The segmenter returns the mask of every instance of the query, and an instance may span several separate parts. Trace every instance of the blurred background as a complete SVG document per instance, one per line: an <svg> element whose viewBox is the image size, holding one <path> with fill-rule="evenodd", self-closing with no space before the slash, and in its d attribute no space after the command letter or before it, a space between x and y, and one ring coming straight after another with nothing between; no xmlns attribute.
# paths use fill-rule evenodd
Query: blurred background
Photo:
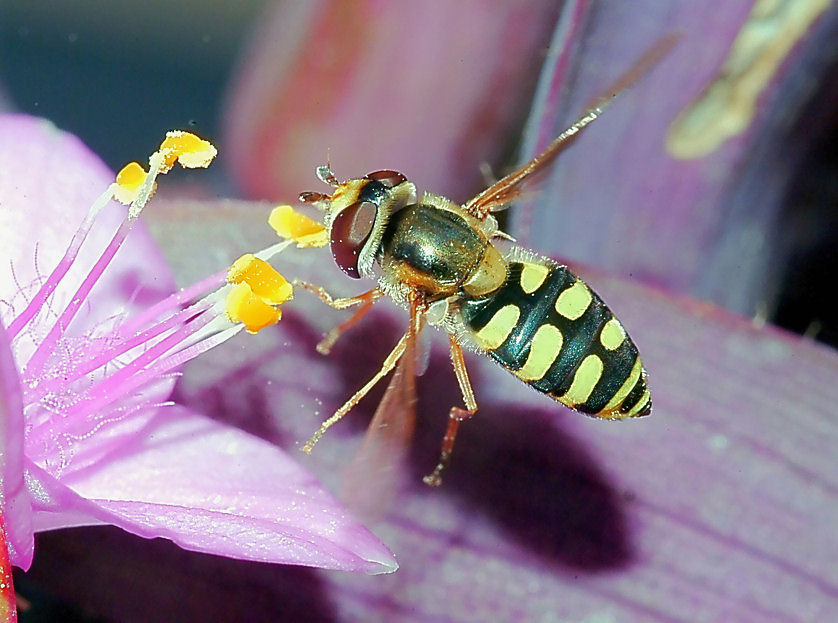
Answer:
<svg viewBox="0 0 838 623"><path fill-rule="evenodd" d="M402 169L420 187L462 201L543 147L660 37L675 32L682 38L673 52L616 103L550 170L539 194L528 195L504 223L511 233L536 250L653 290L673 299L698 299L740 315L757 327L767 322L833 346L838 345L838 308L832 299L838 267L838 10L826 0L636 3L546 0L495 2L273 2L31 0L0 2L0 108L42 116L78 136L114 169L153 150L166 130L183 127L213 140L221 151L217 167L167 182L172 200L147 218L182 284L207 272L200 255L209 231L230 248L248 238L248 222L262 224L265 203L240 203L225 213L217 198L289 202L302 190L319 190L313 167L329 160L340 178L384 168ZM548 513L532 534L516 528L518 514L483 510L521 542L532 578L620 573L635 563L622 509L636 494L611 486L573 435L553 441L568 457L556 468L553 455L529 454L526 444L512 453L518 467L556 476L532 490L548 497L553 484L587 502L590 481L599 487L592 513L609 516L594 527L566 518L564 508ZM321 597L323 621L338 611L366 612L350 595L364 583L296 570L269 571L239 563L200 562L166 543L151 545L103 531L103 549L131 551L142 574L153 577L157 558L199 569L200 587L213 589L216 572L242 572L235 589L243 596L255 586L265 613L282 602L304 615L308 596ZM17 582L24 595L46 609L43 620L97 620L50 596L47 568ZM89 574L96 568L76 543L48 533L38 543L56 568L71 573L80 558ZM192 388L186 380L179 396L219 417L245 417L211 391ZM564 542L544 544L554 519L571 534ZM478 495L440 502L449 506L481 506ZM642 611L631 620L677 620ZM423 435L428 457L436 443L437 431ZM593 553L577 550L576 537L594 542ZM524 517L538 514L532 502L519 500ZM481 438L499 458L510 449ZM368 334L377 357L386 339ZM351 371L342 383L356 386L363 374ZM471 460L492 464L472 446ZM621 309L638 314L629 294ZM446 397L457 393L448 381L441 381ZM306 421L289 438L305 437ZM182 234L205 229L191 242ZM601 583L605 601L614 585ZM352 368L351 354L344 352L344 368ZM680 149L671 147L680 126Z"/></svg>
<svg viewBox="0 0 838 623"><path fill-rule="evenodd" d="M748 41L739 41L739 69L729 64L731 46L754 3L737 1L714 15L677 3L665 11L650 4L643 16L586 2L466 3L457 9L435 2L409 9L393 3L211 2L33 1L0 4L0 88L8 108L43 116L79 136L114 169L148 151L166 128L191 128L221 145L221 166L214 169L213 193L285 202L314 184L313 165L330 157L339 174L352 175L368 169L399 167L422 187L463 200L484 183L479 164L500 175L572 120L584 104L659 36L677 31L683 42L660 69L625 96L592 133L597 137L565 157L530 214L507 225L522 241L550 253L689 294L833 344L838 340L838 317L828 285L838 269L838 178L835 163L836 98L835 16L817 20L830 2L757 2ZM779 60L755 98L756 114L737 139L700 159L699 169L675 165L657 142L665 125L718 75L739 73L743 84L771 62L772 47ZM630 180L599 193L597 179ZM650 179L665 177L678 183L665 183L649 198ZM632 19L631 33L614 25ZM693 18L688 29L678 30L687 16ZM550 234L532 237L527 228ZM533 100L539 78L541 100Z"/></svg>
<svg viewBox="0 0 838 623"><path fill-rule="evenodd" d="M225 2L169 2L158 0L140 3L125 1L75 1L51 2L37 0L33 2L3 2L0 8L0 71L5 96L14 109L49 118L60 127L78 135L114 169L153 148L161 131L176 127L193 128L213 137L218 135L226 86L248 35L266 4L264 0Z"/></svg>

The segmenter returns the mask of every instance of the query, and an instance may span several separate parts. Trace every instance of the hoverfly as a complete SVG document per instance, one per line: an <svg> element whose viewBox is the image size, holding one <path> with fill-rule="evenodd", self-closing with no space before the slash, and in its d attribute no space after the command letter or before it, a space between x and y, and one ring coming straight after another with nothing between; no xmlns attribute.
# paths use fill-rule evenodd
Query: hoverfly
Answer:
<svg viewBox="0 0 838 623"><path fill-rule="evenodd" d="M404 174L393 170L381 170L340 182L328 166L317 167L317 178L333 187L333 193L303 192L299 200L323 208L334 262L350 277L376 279L379 285L355 297L334 299L320 286L297 282L337 310L359 305L354 315L327 334L317 349L326 354L341 334L356 324L383 295L410 311L409 327L373 377L326 420L302 449L308 453L328 428L349 412L378 381L397 369L369 428L373 432L391 409L412 410L415 342L425 323L441 327L448 334L451 358L464 405L451 407L438 464L423 481L437 487L451 454L460 422L476 414L478 407L463 357L463 349L484 353L534 389L575 410L597 418L620 419L649 415L652 406L647 376L636 347L620 323L596 293L566 266L519 246L499 247L495 243L506 236L491 213L506 207L519 196L524 184L547 165L603 112L610 101L658 62L674 44L675 37L666 37L655 45L574 123L537 156L462 205L428 191L420 195ZM390 434L406 436L413 425L394 427Z"/></svg>

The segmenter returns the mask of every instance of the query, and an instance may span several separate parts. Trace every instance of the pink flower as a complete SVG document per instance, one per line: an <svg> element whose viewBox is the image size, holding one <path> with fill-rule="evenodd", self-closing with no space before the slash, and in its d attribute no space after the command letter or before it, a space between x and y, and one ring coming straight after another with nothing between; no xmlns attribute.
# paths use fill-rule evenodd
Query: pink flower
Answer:
<svg viewBox="0 0 838 623"><path fill-rule="evenodd" d="M8 258L0 273L0 316L6 329L0 330L0 461L2 509L12 564L28 568L33 558L33 533L71 526L110 523L142 537L165 537L188 549L244 559L377 573L395 570L393 556L368 530L351 519L317 481L276 446L168 401L180 364L237 334L244 327L227 316L224 306L225 274L214 275L169 297L172 276L150 238L134 217L144 206L143 194L152 189L153 180L140 171L136 200L128 210L109 201L108 190L85 216L90 201L110 184L111 174L78 140L53 128L48 122L21 116L0 116L0 232Z"/></svg>

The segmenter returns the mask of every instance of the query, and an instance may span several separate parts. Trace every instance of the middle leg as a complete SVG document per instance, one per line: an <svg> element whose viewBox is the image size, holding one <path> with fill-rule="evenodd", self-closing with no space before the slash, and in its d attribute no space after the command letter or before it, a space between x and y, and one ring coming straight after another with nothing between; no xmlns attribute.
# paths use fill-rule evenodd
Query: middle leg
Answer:
<svg viewBox="0 0 838 623"><path fill-rule="evenodd" d="M317 351L323 355L329 354L333 346L342 334L357 324L366 314L372 307L375 302L382 296L380 291L377 288L354 298L361 299L364 301L351 317L334 328L326 334L316 347Z"/></svg>
<svg viewBox="0 0 838 623"><path fill-rule="evenodd" d="M307 454L311 454L312 449L327 430L345 416L351 409L355 407L366 394L384 377L394 368L403 354L407 345L412 338L412 330L410 329L402 337L384 361L378 372L331 416L322 423L320 427L300 449Z"/></svg>

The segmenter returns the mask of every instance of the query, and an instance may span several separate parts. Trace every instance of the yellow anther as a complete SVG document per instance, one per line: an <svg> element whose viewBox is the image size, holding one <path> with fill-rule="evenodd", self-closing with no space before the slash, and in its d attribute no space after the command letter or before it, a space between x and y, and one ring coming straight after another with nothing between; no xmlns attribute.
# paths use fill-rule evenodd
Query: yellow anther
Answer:
<svg viewBox="0 0 838 623"><path fill-rule="evenodd" d="M147 173L139 163L135 162L131 162L120 170L116 177L116 182L113 187L113 193L116 200L127 205L133 201L139 188L146 179Z"/></svg>
<svg viewBox="0 0 838 623"><path fill-rule="evenodd" d="M188 132L180 131L169 131L160 146L159 151L164 157L167 170L173 166L177 160L184 168L206 168L217 154L216 148L208 141Z"/></svg>
<svg viewBox="0 0 838 623"><path fill-rule="evenodd" d="M248 332L253 333L278 322L281 317L280 305L293 297L293 286L267 262L251 254L246 254L235 261L228 271L228 282L234 286L226 298L226 311L231 321L242 323Z"/></svg>
<svg viewBox="0 0 838 623"><path fill-rule="evenodd" d="M228 282L232 284L247 283L255 297L259 298L268 305L280 305L293 297L293 287L286 279L267 262L251 254L245 254L233 263L228 272Z"/></svg>
<svg viewBox="0 0 838 623"><path fill-rule="evenodd" d="M267 221L280 237L294 240L298 247L315 247L324 246L329 243L328 234L322 224L295 210L289 205L280 205L273 209Z"/></svg>
<svg viewBox="0 0 838 623"><path fill-rule="evenodd" d="M233 286L226 299L226 311L231 321L244 324L245 330L251 333L256 333L260 330L277 323L281 319L282 311L277 307L273 307L254 294L250 286L244 281Z"/></svg>

